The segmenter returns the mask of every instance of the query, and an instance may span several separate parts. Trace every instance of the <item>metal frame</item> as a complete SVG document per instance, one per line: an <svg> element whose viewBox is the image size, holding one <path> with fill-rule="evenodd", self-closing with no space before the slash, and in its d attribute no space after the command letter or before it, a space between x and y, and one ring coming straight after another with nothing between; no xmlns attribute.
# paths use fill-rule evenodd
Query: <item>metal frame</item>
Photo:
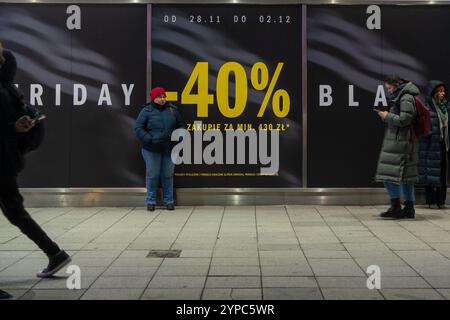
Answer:
<svg viewBox="0 0 450 320"><path fill-rule="evenodd" d="M182 188L176 190L176 204L183 206L205 205L214 206L250 205L385 205L388 199L385 189L381 188ZM145 206L145 188L89 188L31 189L21 189L28 207L91 207L95 206L140 207ZM424 202L424 191L419 189L415 195L419 204Z"/></svg>
<svg viewBox="0 0 450 320"><path fill-rule="evenodd" d="M344 5L369 5L373 4L412 5L427 5L450 4L450 0L436 0L432 1L428 0L359 0L78 0L74 1L70 0L0 0L0 3L50 3L73 4L144 4L224 4L257 4L266 5L271 4L275 5L290 4L321 5L327 4Z"/></svg>
<svg viewBox="0 0 450 320"><path fill-rule="evenodd" d="M302 139L302 184L303 188L307 188L308 184L308 165L307 167L308 161L307 153L308 137L307 112L308 108L308 96L307 92L308 88L307 83L308 83L307 72L307 6L302 4L302 30L301 34L302 48L302 59L301 63L302 67L302 86L301 90L302 98Z"/></svg>
<svg viewBox="0 0 450 320"><path fill-rule="evenodd" d="M150 24L147 23L147 43L146 64L146 88L151 88L152 86L152 62L151 64L152 58L151 52L152 47L151 43L152 31L152 23L150 19ZM148 16L152 14L152 6L147 6L147 22L148 20ZM150 102L150 99L148 93L147 96L147 102Z"/></svg>

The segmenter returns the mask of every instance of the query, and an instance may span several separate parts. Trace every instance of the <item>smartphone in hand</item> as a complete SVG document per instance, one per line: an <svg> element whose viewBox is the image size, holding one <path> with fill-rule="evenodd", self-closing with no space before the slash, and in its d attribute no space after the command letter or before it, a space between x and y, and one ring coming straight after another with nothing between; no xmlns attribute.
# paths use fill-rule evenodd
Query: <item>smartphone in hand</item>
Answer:
<svg viewBox="0 0 450 320"><path fill-rule="evenodd" d="M34 125L39 122L45 119L46 117L46 116L42 114L38 116L32 120L32 125Z"/></svg>

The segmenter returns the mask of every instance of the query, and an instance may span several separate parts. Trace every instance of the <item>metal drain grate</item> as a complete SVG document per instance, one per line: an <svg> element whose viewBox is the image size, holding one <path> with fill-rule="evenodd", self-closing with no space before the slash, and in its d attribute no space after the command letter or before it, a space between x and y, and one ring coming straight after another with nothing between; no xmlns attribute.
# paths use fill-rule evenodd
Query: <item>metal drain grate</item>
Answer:
<svg viewBox="0 0 450 320"><path fill-rule="evenodd" d="M150 251L147 256L147 258L179 258L182 251L183 250L150 250Z"/></svg>

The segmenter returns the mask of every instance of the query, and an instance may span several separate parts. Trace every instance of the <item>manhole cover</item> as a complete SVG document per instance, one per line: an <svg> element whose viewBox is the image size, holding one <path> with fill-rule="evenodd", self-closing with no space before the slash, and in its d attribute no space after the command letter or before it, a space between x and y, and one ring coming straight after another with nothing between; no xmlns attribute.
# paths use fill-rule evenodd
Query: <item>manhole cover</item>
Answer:
<svg viewBox="0 0 450 320"><path fill-rule="evenodd" d="M150 251L147 256L148 257L167 258L176 258L180 257L182 250L150 250Z"/></svg>

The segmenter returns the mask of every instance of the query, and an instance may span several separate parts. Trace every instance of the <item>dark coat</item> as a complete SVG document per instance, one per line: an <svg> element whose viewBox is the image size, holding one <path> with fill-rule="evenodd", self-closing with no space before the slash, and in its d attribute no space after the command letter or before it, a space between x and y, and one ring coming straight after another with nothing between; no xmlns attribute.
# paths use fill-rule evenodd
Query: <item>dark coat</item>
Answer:
<svg viewBox="0 0 450 320"><path fill-rule="evenodd" d="M13 54L5 50L4 55L6 60L0 69L0 177L11 177L16 176L24 167L24 157L23 150L21 150L20 143L25 134L15 132L15 122L22 116L26 114L22 107L21 100L13 83L17 70L17 64Z"/></svg>
<svg viewBox="0 0 450 320"><path fill-rule="evenodd" d="M419 139L419 161L418 165L419 179L418 185L435 186L441 186L441 171L443 155L441 153L441 145L439 119L438 114L434 106L432 99L436 88L441 85L446 85L441 81L435 80L431 80L428 85L425 100L430 110L430 123L431 133L427 136ZM449 107L447 107L447 112L449 112Z"/></svg>
<svg viewBox="0 0 450 320"><path fill-rule="evenodd" d="M388 114L384 121L387 125L377 167L375 181L388 181L398 183L413 184L417 182L418 142L413 129L413 123L417 114L414 100L414 96L419 95L419 90L413 83L409 82L401 88L395 93L394 97L390 99L389 104L390 109Z"/></svg>
<svg viewBox="0 0 450 320"><path fill-rule="evenodd" d="M149 151L160 152L165 152L170 151L172 145L171 135L174 130L186 127L180 113L174 105L167 103L163 106L159 106L152 102L144 106L135 123L134 129L136 137L142 142L143 148Z"/></svg>

